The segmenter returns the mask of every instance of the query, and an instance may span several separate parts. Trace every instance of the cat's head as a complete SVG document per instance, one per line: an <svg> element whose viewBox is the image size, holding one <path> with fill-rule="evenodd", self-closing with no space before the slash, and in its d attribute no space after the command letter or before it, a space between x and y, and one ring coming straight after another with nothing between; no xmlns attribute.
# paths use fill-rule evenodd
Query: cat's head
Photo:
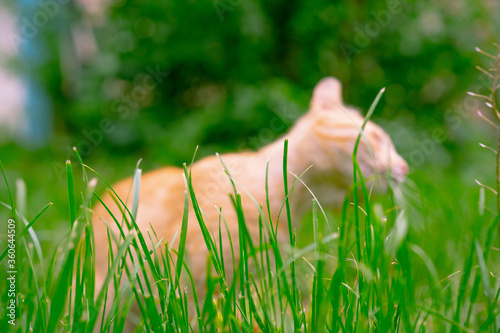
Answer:
<svg viewBox="0 0 500 333"><path fill-rule="evenodd" d="M319 142L319 146L328 158L322 161L318 161L320 165L325 165L328 169L333 170L341 177L346 177L346 183L352 183L352 156L357 138L365 118L357 111L344 105L342 99L342 88L340 82L333 78L328 77L321 80L316 86L314 90L309 113L309 120L313 122L314 135ZM398 184L402 182L408 172L408 166L404 159L398 154L388 134L381 127L368 120L363 132L357 153L357 159L365 179L377 179L384 190L389 179Z"/></svg>

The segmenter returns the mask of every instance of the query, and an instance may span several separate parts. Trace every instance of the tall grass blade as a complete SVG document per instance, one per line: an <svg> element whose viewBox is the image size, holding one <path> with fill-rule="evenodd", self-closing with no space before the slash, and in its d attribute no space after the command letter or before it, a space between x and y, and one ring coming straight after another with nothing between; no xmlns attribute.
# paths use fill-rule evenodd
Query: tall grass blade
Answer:
<svg viewBox="0 0 500 333"><path fill-rule="evenodd" d="M142 169L138 168L137 167L134 173L133 184L132 210L132 213L133 219L136 219L139 205L140 191L140 186L142 171Z"/></svg>
<svg viewBox="0 0 500 333"><path fill-rule="evenodd" d="M184 206L182 221L180 238L179 243L177 256L176 271L176 275L175 279L176 283L176 289L179 284L180 275L182 270L182 264L184 260L184 256L186 244L187 232L188 223L189 207L189 198L188 193L186 190L183 195L185 195Z"/></svg>
<svg viewBox="0 0 500 333"><path fill-rule="evenodd" d="M462 275L459 287L459 292L457 298L457 303L455 313L453 319L454 322L459 323L460 321L461 313L463 302L465 298L465 294L468 288L467 287L472 270L475 248L475 236L472 242L471 247L468 258L466 260L464 266L463 275ZM458 332L458 326L454 325L451 330L452 333Z"/></svg>
<svg viewBox="0 0 500 333"><path fill-rule="evenodd" d="M75 262L76 248L76 244L77 244L84 226L85 225L78 220L76 218L70 235L69 241L66 247L66 257L65 255L61 273L60 271L56 288L51 298L52 302L50 307L50 311L47 329L48 332L54 332L59 330L56 328L66 304L67 295L71 288L73 272L73 267Z"/></svg>
<svg viewBox="0 0 500 333"><path fill-rule="evenodd" d="M66 164L67 179L68 187L69 208L70 218L70 226L71 224L72 226L76 219L76 207L75 192L73 176L71 161L67 159Z"/></svg>
<svg viewBox="0 0 500 333"><path fill-rule="evenodd" d="M2 172L7 189L9 197L11 209L11 218L15 218L16 216L16 210L14 198L12 192L6 175L5 170L1 161L0 162L0 168Z"/></svg>
<svg viewBox="0 0 500 333"><path fill-rule="evenodd" d="M54 204L52 203L48 203L26 226L19 232L18 237L20 238L24 236L29 230L33 225L46 210ZM8 246L0 255L0 260L1 262L7 253L8 249Z"/></svg>

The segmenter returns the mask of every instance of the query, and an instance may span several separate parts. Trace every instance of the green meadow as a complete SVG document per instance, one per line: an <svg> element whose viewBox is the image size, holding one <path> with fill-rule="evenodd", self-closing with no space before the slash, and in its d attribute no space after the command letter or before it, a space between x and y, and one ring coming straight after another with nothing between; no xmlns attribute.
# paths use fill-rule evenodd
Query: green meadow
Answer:
<svg viewBox="0 0 500 333"><path fill-rule="evenodd" d="M313 1L194 1L179 2L110 1L94 8L62 0L42 1L31 7L9 0L1 6L17 25L17 32L6 32L7 40L17 41L14 52L4 52L0 43L0 79L7 78L4 72L22 79L23 108L17 108L1 96L0 119L0 332L120 332L132 325L137 332L500 332L500 140L499 67L500 5L493 1L376 1L370 3ZM356 149L348 162L355 175L341 210L327 211L311 192L312 210L300 221L292 221L289 213L295 183L288 183L279 222L289 225L288 242L277 242L276 222L265 207L259 207L260 233L256 239L247 232L238 188L231 195L238 221L221 220L219 230L208 231L191 182L190 163L217 153L256 150L282 136L307 109L315 82L327 76L335 76L343 85L343 99L389 133L399 154L408 162L410 171L404 182L382 194L367 185L356 160ZM108 236L108 243L117 244L103 290L96 285L94 264L96 255L91 217L93 208L119 179L134 176L134 188L140 188L140 174L168 165L186 168L185 204L196 211L196 219L179 220L178 248L153 230L140 232L135 223L137 209L124 209L115 218L123 234ZM200 226L209 253L204 288L196 288L185 249L187 224ZM238 223L239 232L231 235L231 252L240 255L238 263L225 256L214 236L227 233L226 223ZM283 145L283 171L287 172L287 144ZM3 80L5 97L17 96ZM133 208L142 199L131 193ZM121 205L126 198L115 197L115 203Z"/></svg>

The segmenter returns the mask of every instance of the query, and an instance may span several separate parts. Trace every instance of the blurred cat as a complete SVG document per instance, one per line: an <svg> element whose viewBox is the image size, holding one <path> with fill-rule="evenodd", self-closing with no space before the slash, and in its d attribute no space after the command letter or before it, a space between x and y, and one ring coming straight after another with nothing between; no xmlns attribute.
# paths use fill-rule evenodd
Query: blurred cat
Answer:
<svg viewBox="0 0 500 333"><path fill-rule="evenodd" d="M259 231L258 210L254 200L267 212L265 185L267 163L269 163L269 206L274 224L278 219L278 215L285 199L283 172L283 154L284 140L288 138L288 181L290 189L296 175L300 175L308 168L301 179L313 192L323 207L340 209L353 179L352 153L364 119L358 111L346 107L342 102L341 85L336 79L328 77L320 81L314 89L309 111L283 136L258 151L224 154L221 158L235 182L241 197L247 227L253 239L258 239ZM141 180L137 223L143 232L151 224L159 238L170 241L180 234L186 187L183 169L175 167L166 167L144 174ZM217 156L210 156L195 163L192 167L192 182L199 205L203 211L206 225L218 241L219 219L219 208L221 208L236 247L238 231L237 217L229 195L233 192L230 180ZM357 155L358 161L365 179L374 178L379 175L375 188L386 189L388 179L400 184L408 171L408 166L402 157L398 155L391 140L385 131L370 121L366 125ZM198 285L204 283L207 255L206 246L193 210L190 204L186 249L186 258ZM103 281L108 271L107 228L101 219L105 219L116 234L117 228L105 209L99 204L93 214L97 252L96 272L98 283ZM300 182L295 186L291 208L292 221L299 224L302 216L312 207L312 195ZM124 201L129 195L132 182L130 177L118 183L112 187ZM286 213L281 213L277 239L281 242L288 242ZM121 217L120 211L108 193L103 199L115 216ZM227 236L223 231L224 258L231 258Z"/></svg>

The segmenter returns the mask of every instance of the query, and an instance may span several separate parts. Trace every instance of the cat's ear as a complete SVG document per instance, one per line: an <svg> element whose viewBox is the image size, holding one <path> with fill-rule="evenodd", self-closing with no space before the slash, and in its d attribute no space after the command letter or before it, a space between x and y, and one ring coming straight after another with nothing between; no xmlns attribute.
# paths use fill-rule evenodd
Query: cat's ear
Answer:
<svg viewBox="0 0 500 333"><path fill-rule="evenodd" d="M332 77L326 77L319 81L317 85L315 86L311 102L311 107L314 109L333 109L339 106L343 105L342 96L342 86L340 82L336 79Z"/></svg>

